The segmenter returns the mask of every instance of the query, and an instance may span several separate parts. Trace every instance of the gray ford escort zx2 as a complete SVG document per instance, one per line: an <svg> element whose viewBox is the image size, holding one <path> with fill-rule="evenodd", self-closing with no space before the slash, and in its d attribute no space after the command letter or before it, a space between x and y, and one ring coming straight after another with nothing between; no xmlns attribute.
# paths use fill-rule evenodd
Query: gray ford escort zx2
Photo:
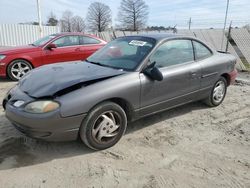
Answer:
<svg viewBox="0 0 250 188"><path fill-rule="evenodd" d="M148 35L129 36L118 38L109 43L91 56L85 61L61 63L43 66L32 71L19 81L17 85L9 91L3 101L3 106L6 112L6 116L18 130L30 137L53 141L75 140L79 137L89 147L95 150L107 149L117 143L125 132L128 122L197 100L202 100L210 106L217 106L221 104L226 94L227 86L234 82L237 72L235 68L236 58L229 54L215 51L203 42L195 38L185 36L164 34Z"/></svg>

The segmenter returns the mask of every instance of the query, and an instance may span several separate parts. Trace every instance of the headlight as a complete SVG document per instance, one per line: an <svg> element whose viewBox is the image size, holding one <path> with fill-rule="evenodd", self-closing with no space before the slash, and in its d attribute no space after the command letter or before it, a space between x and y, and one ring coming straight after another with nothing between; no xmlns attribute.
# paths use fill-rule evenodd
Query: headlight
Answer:
<svg viewBox="0 0 250 188"><path fill-rule="evenodd" d="M0 55L0 60L4 59L6 56L4 55Z"/></svg>
<svg viewBox="0 0 250 188"><path fill-rule="evenodd" d="M25 111L31 113L45 113L53 111L59 108L60 104L54 101L45 100L43 101L38 101L32 102L26 105L25 107Z"/></svg>

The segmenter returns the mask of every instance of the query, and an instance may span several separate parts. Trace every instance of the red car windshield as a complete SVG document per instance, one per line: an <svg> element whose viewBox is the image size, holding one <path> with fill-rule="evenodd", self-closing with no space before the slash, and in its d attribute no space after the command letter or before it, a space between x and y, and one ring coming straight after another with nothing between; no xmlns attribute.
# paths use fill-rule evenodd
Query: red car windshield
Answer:
<svg viewBox="0 0 250 188"><path fill-rule="evenodd" d="M51 34L53 35L49 35L39 39L36 41L32 43L32 45L37 46L41 46L45 44L52 39L56 37L56 34Z"/></svg>
<svg viewBox="0 0 250 188"><path fill-rule="evenodd" d="M125 37L119 38L113 41L112 41L102 48L95 53L87 59L88 62L98 64L98 65L110 67L118 69L131 70L135 70L136 68L149 53L154 47L156 42L155 39L144 37L134 36L130 36L132 37Z"/></svg>

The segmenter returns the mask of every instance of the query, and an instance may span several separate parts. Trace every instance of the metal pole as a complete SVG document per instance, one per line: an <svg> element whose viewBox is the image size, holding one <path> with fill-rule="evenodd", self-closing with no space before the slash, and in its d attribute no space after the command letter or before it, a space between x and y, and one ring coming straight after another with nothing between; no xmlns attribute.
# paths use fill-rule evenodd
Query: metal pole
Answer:
<svg viewBox="0 0 250 188"><path fill-rule="evenodd" d="M228 33L227 37L226 50L224 51L228 52L229 40L231 37L231 36L232 22L231 20Z"/></svg>
<svg viewBox="0 0 250 188"><path fill-rule="evenodd" d="M190 17L188 24L189 24L189 31L191 28L192 18Z"/></svg>
<svg viewBox="0 0 250 188"><path fill-rule="evenodd" d="M226 26L228 13L229 4L229 0L227 0L227 4L225 16L224 26L222 38L221 49L222 50L223 49L223 45L224 41L225 33Z"/></svg>
<svg viewBox="0 0 250 188"><path fill-rule="evenodd" d="M41 13L40 0L37 0L37 5L38 19L39 27L40 37L44 36L43 35L42 26Z"/></svg>

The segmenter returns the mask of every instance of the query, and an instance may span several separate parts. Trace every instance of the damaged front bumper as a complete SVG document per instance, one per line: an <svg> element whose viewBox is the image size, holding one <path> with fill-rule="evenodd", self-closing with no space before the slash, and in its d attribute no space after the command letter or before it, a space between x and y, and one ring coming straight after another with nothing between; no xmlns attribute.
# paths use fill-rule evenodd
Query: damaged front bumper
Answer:
<svg viewBox="0 0 250 188"><path fill-rule="evenodd" d="M22 100L27 101L30 97L22 92L17 88L15 88L15 94L8 94L4 100L3 104L5 109L6 116L10 121L16 128L18 130L28 136L34 138L50 141L65 141L76 140L78 136L79 129L81 125L82 120L85 118L86 114L82 114L68 117L62 117L60 114L60 109L55 110L55 111L42 114L34 114L26 112L21 108L15 107L13 104L15 100Z"/></svg>

